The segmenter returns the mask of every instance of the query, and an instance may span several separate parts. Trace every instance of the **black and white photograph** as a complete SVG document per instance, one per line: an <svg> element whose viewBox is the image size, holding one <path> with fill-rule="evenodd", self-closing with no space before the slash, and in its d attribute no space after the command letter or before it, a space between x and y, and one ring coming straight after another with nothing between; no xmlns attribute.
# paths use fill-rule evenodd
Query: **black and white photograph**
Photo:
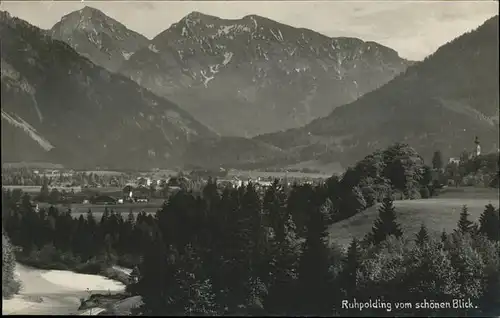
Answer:
<svg viewBox="0 0 500 318"><path fill-rule="evenodd" d="M377 0L249 0L159 0L155 1L83 0L1 0L0 7L2 216L2 315L209 316L500 317L500 270L499 1Z"/></svg>

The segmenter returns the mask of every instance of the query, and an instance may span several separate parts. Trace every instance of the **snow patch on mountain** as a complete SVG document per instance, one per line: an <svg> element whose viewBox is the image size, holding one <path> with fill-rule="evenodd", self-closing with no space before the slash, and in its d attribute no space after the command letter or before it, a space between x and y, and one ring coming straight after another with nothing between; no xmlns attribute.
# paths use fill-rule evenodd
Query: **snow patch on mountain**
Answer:
<svg viewBox="0 0 500 318"><path fill-rule="evenodd" d="M239 25L225 25L220 27L217 32L215 36L219 37L223 36L228 35L231 33L238 33L249 32L251 31L249 27L245 25L237 24Z"/></svg>
<svg viewBox="0 0 500 318"><path fill-rule="evenodd" d="M280 42L283 42L284 40L283 36L280 30L278 28L278 33L276 33L272 30L274 29L270 29L270 31L276 40Z"/></svg>
<svg viewBox="0 0 500 318"><path fill-rule="evenodd" d="M224 53L224 61L221 63L225 66L230 62L234 54L231 52L228 52Z"/></svg>
<svg viewBox="0 0 500 318"><path fill-rule="evenodd" d="M135 52L122 52L122 54L125 60L129 60L130 58Z"/></svg>
<svg viewBox="0 0 500 318"><path fill-rule="evenodd" d="M208 82L212 80L213 78L214 80L214 76L213 75L211 76L207 76L205 71L203 70L201 70L200 74L203 76L204 80L203 84L204 84L205 87L208 87Z"/></svg>
<svg viewBox="0 0 500 318"><path fill-rule="evenodd" d="M154 44L150 44L148 47L149 50L155 53L158 53L159 51Z"/></svg>

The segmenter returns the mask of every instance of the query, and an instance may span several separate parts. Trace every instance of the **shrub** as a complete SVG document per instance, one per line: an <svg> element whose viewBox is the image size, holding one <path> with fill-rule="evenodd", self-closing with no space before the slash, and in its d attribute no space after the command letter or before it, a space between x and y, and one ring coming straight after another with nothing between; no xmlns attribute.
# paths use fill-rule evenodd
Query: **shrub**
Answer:
<svg viewBox="0 0 500 318"><path fill-rule="evenodd" d="M2 298L8 298L12 296L20 290L20 284L15 278L15 267L16 265L13 250L9 240L6 234L2 229Z"/></svg>
<svg viewBox="0 0 500 318"><path fill-rule="evenodd" d="M420 194L421 198L425 199L430 198L431 194L428 187L427 186L423 186L420 190Z"/></svg>

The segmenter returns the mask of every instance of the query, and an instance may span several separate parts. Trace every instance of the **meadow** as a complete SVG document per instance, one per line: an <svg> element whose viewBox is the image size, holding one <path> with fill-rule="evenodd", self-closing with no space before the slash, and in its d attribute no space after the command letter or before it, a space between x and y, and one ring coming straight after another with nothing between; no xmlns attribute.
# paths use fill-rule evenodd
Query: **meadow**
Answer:
<svg viewBox="0 0 500 318"><path fill-rule="evenodd" d="M2 189L3 188L13 191L14 190L20 190L25 193L32 194L36 194L40 193L41 187L42 186L32 186L12 185L2 185ZM51 189L55 188L59 191L65 190L63 191L69 192L72 190L76 193L83 191L81 190L83 189L79 186L71 187L60 187L54 186L56 187L48 187Z"/></svg>
<svg viewBox="0 0 500 318"><path fill-rule="evenodd" d="M458 188L446 188L437 197L426 199L394 201L395 208L398 222L400 223L405 234L412 236L417 233L422 223L427 227L430 234L436 235L440 235L443 229L448 233L455 229L463 206L466 205L470 215L469 219L476 222L487 204L491 204L497 208L499 207L499 195L497 189L465 187ZM375 205L352 217L332 225L329 230L329 237L330 243L334 242L341 245L347 245L354 237L361 239L371 230L373 223L378 217L378 205Z"/></svg>
<svg viewBox="0 0 500 318"><path fill-rule="evenodd" d="M161 208L164 201L163 199L153 199L147 203L128 203L112 205L94 204L60 204L55 206L60 210L64 211L71 207L73 217L78 218L82 215L86 216L89 209L93 212L94 217L100 219L103 213L106 208L110 211L112 210L116 213L124 214L124 218L131 210L135 216L142 211L146 212L148 214L154 214L160 208ZM50 204L46 203L43 203L39 206L47 208L50 207Z"/></svg>
<svg viewBox="0 0 500 318"><path fill-rule="evenodd" d="M65 167L61 164L46 162L4 162L6 163L2 163L2 168L21 168L40 169L62 169Z"/></svg>
<svg viewBox="0 0 500 318"><path fill-rule="evenodd" d="M87 174L92 174L102 176L119 176L124 174L124 172L116 171L98 170L88 170L84 171L81 172L85 172Z"/></svg>
<svg viewBox="0 0 500 318"><path fill-rule="evenodd" d="M315 173L293 172L287 172L289 173L281 172L273 172L253 170L250 171L237 170L228 172L228 177L248 177L252 179L263 178L284 178L286 175L288 178L307 179L325 179L329 178L332 174L322 173Z"/></svg>

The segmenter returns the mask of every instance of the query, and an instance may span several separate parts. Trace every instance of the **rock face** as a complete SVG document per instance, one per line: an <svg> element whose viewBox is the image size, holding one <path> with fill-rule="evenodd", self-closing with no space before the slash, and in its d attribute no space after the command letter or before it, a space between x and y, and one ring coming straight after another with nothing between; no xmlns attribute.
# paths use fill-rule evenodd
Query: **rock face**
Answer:
<svg viewBox="0 0 500 318"><path fill-rule="evenodd" d="M283 132L259 136L255 139L269 143L295 154L297 160L308 160L319 158L327 162L339 161L346 166L377 149L398 141L410 144L429 161L435 150L441 150L444 156L457 157L464 150L473 150L475 136L479 137L484 152L497 151L498 141L499 96L498 91L499 79L498 56L498 15L471 32L463 35L443 46L423 61L415 64L380 89L369 93L352 103L335 109L330 115L312 122L304 127Z"/></svg>
<svg viewBox="0 0 500 318"><path fill-rule="evenodd" d="M48 33L55 39L64 41L82 55L90 59L95 64L102 66L115 73L127 59L139 49L148 46L149 40L145 37L129 29L117 21L107 16L100 11L90 7L84 7L83 9L71 13L63 17L60 22L56 23Z"/></svg>
<svg viewBox="0 0 500 318"><path fill-rule="evenodd" d="M399 57L395 51L374 42L366 42L353 38L330 38L310 30L294 28L259 16L251 15L238 20L228 20L193 12L154 38L148 46L137 51L121 66L120 72L128 76L144 87L179 104L197 119L222 135L247 137L301 126L316 118L328 115L335 107L348 103L386 83L408 67L411 63Z"/></svg>
<svg viewBox="0 0 500 318"><path fill-rule="evenodd" d="M175 164L189 142L197 139L216 136L214 132L198 122L175 104L155 95L124 76L113 74L77 53L65 43L51 38L43 31L22 20L10 17L7 12L0 12L0 35L2 40L1 69L2 161L23 161L44 160L76 166L148 167Z"/></svg>

